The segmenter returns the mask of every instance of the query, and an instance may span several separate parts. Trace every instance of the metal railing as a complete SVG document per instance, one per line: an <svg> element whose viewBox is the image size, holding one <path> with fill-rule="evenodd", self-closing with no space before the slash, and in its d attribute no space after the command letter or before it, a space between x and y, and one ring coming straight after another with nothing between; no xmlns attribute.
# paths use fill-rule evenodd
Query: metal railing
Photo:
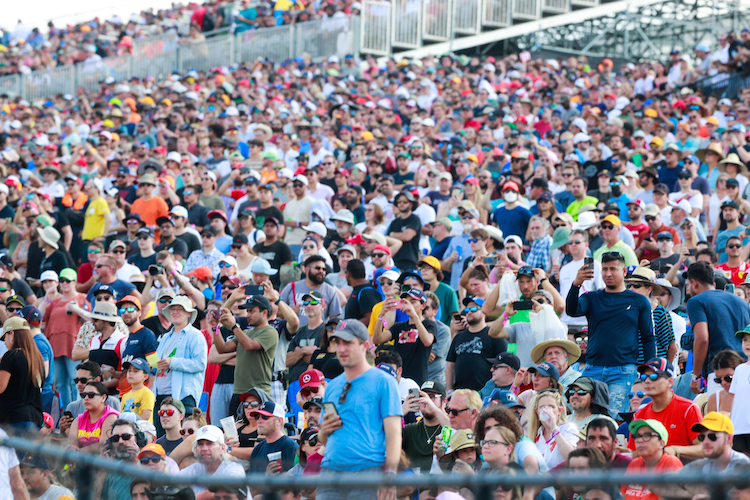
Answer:
<svg viewBox="0 0 750 500"><path fill-rule="evenodd" d="M0 445L6 447L76 465L79 486L78 499L85 500L91 498L94 472L105 471L148 481L153 485L173 485L177 486L198 485L205 487L220 486L227 488L237 488L248 486L274 492L291 488L296 489L333 487L345 490L352 489L378 488L382 486L415 487L424 489L442 486L469 488L474 492L477 500L492 500L497 486L512 486L555 487L574 486L578 489L612 487L627 484L665 485L700 485L706 487L712 500L722 500L726 498L729 490L734 487L743 488L750 486L750 477L741 473L729 471L721 474L681 474L677 473L659 474L648 473L628 474L621 470L532 475L485 474L469 475L452 474L440 475L385 475L369 473L308 475L303 476L252 474L242 477L219 477L211 475L189 476L177 476L155 472L147 468L121 462L84 452L71 450L19 437L0 438Z"/></svg>
<svg viewBox="0 0 750 500"><path fill-rule="evenodd" d="M360 43L362 51L372 54L384 56L390 54L391 48L391 4L386 2L366 0L362 3L364 15L362 21L362 28L360 31Z"/></svg>
<svg viewBox="0 0 750 500"><path fill-rule="evenodd" d="M144 78L149 76L160 79L174 72L185 72L192 69L203 71L220 66L229 66L263 57L279 62L307 52L317 62L334 54L342 59L347 54L358 54L360 25L358 17L350 15L290 25L232 33L227 29L210 32L205 40L192 41L181 39L173 32L134 41L132 54L102 59L84 61L80 64L37 70L27 74L17 74L0 77L0 94L32 100L42 99L59 94L75 94L77 88L81 87L88 91L96 90L102 80L112 76L118 82L134 77ZM390 40L390 12L381 21L389 29L383 39ZM377 44L382 44L383 40L376 40Z"/></svg>

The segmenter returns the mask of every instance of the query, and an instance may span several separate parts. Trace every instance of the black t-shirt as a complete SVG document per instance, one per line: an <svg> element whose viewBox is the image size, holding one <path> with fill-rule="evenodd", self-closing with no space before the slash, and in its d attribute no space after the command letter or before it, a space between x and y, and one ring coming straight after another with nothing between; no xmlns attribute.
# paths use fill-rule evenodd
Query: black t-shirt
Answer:
<svg viewBox="0 0 750 500"><path fill-rule="evenodd" d="M24 352L19 349L14 349L7 352L0 361L0 370L10 373L10 378L6 389L0 396L0 423L6 424L32 421L40 428L42 423L42 403L41 388L36 386L30 377L28 361Z"/></svg>
<svg viewBox="0 0 750 500"><path fill-rule="evenodd" d="M40 273L49 270L53 270L59 275L62 269L68 268L68 262L63 252L59 250L55 250L49 257L43 256L42 261L40 267Z"/></svg>
<svg viewBox="0 0 750 500"><path fill-rule="evenodd" d="M167 244L163 243L155 247L155 252L157 253L165 249L169 250L171 254L179 255L186 259L190 254L187 243L179 237L175 237L171 243Z"/></svg>
<svg viewBox="0 0 750 500"><path fill-rule="evenodd" d="M426 471L430 469L432 463L433 451L433 446L436 436L441 434L442 425L427 427L423 419L422 421L406 425L402 430L402 443L404 452L409 459L412 467L418 467Z"/></svg>
<svg viewBox="0 0 750 500"><path fill-rule="evenodd" d="M183 439L182 437L177 440L171 441L166 438L166 435L165 435L157 439L156 443L162 446L168 455L180 444L182 443Z"/></svg>
<svg viewBox="0 0 750 500"><path fill-rule="evenodd" d="M397 253L393 256L394 264L401 270L415 269L419 256L419 242L421 231L421 222L418 216L412 214L405 218L397 218L392 221L388 229L388 234L395 233L400 233L408 229L412 229L416 231L416 235L409 241L404 241L402 246Z"/></svg>
<svg viewBox="0 0 750 500"><path fill-rule="evenodd" d="M201 228L210 225L210 221L208 218L209 209L205 206L199 202L188 208L188 217L189 223Z"/></svg>
<svg viewBox="0 0 750 500"><path fill-rule="evenodd" d="M265 208L259 208L256 213L256 228L262 229L264 225L266 217L274 217L280 224L283 223L284 219L283 213L281 211L278 207L272 205L272 206Z"/></svg>
<svg viewBox="0 0 750 500"><path fill-rule="evenodd" d="M325 324L321 323L317 328L311 330L308 326L301 327L297 333L289 343L287 353L292 352L298 347L319 346L322 334L325 328ZM303 358L297 363L289 368L289 383L297 381L302 373L307 370L308 364Z"/></svg>
<svg viewBox="0 0 750 500"><path fill-rule="evenodd" d="M143 257L138 251L138 253L128 258L128 262L133 265L139 268L142 272L146 273L149 266L156 263L156 253L153 254L147 257Z"/></svg>
<svg viewBox="0 0 750 500"><path fill-rule="evenodd" d="M423 320L422 323L427 331L434 336L433 343L429 346L425 346L419 337L418 331L415 326L407 322L401 322L393 324L389 329L393 336L394 346L394 350L401 355L403 362L403 372L402 377L409 378L415 381L420 387L427 380L428 365L429 357L432 347L437 336L437 324L431 320Z"/></svg>
<svg viewBox="0 0 750 500"><path fill-rule="evenodd" d="M192 252L201 249L202 245L200 240L195 234L188 232L184 233L176 236L176 238L182 240L187 246L187 253L185 257L189 256Z"/></svg>
<svg viewBox="0 0 750 500"><path fill-rule="evenodd" d="M234 376L235 366L223 364L220 367L218 375L215 384L234 384ZM220 332L225 342L230 336L234 335L231 331L222 326ZM246 327L247 319L248 318L236 318L237 322L241 326L239 327L244 329L242 323L238 320L243 319Z"/></svg>
<svg viewBox="0 0 750 500"><path fill-rule="evenodd" d="M268 245L264 242L257 244L252 250L260 257L268 261L273 269L280 270L282 264L293 261L294 257L288 245L278 240ZM280 273L276 273L275 275L270 276L270 280L274 287L274 288L278 289L280 284Z"/></svg>
<svg viewBox="0 0 750 500"><path fill-rule="evenodd" d="M14 292L19 296L24 298L24 299L30 295L33 295L33 292L31 288L26 282L22 280L17 278L12 278L11 282Z"/></svg>
<svg viewBox="0 0 750 500"><path fill-rule="evenodd" d="M11 222L15 215L15 210L11 206L7 205L0 210L0 219L11 219ZM6 248L2 241L5 233L4 231L0 233L0 248Z"/></svg>
<svg viewBox="0 0 750 500"><path fill-rule="evenodd" d="M155 334L157 341L170 329L163 327L158 315L155 315L145 319L141 323L142 325L150 330Z"/></svg>
<svg viewBox="0 0 750 500"><path fill-rule="evenodd" d="M329 352L319 349L312 354L311 361L313 368L321 371L326 379L332 379L343 373L343 369L337 357L335 352Z"/></svg>
<svg viewBox="0 0 750 500"><path fill-rule="evenodd" d="M41 273L40 269L41 263L44 257L44 253L39 245L39 240L35 241L32 241L28 250L28 257L27 272L26 274L27 278L39 279Z"/></svg>
<svg viewBox="0 0 750 500"><path fill-rule="evenodd" d="M296 453L298 446L292 439L287 436L282 436L280 439L270 444L264 441L255 446L250 458L250 467L248 472L265 473L267 467L269 463L268 454L278 452L282 452L282 471L286 472L294 466Z"/></svg>
<svg viewBox="0 0 750 500"><path fill-rule="evenodd" d="M491 365L487 360L495 357L499 354L507 351L508 343L505 339L490 338L488 326L478 332L472 334L468 329L457 333L451 344L446 361L455 363L455 380L453 388L458 389L466 388L480 391L491 377L490 369Z"/></svg>
<svg viewBox="0 0 750 500"><path fill-rule="evenodd" d="M374 306L382 301L381 296L373 286L368 283L365 283L354 288L350 297L345 306L344 313L344 318L347 319L351 318L359 320L366 312L371 312Z"/></svg>
<svg viewBox="0 0 750 500"><path fill-rule="evenodd" d="M241 203L237 213L241 213L249 208L257 217L257 214L260 209L260 200L258 199L256 200L247 200ZM283 219L279 219L280 223Z"/></svg>

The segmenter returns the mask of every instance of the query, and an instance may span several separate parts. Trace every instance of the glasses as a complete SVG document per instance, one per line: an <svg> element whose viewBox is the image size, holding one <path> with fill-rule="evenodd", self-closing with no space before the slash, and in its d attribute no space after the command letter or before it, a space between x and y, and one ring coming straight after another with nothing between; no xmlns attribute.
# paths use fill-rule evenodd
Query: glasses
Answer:
<svg viewBox="0 0 750 500"><path fill-rule="evenodd" d="M305 398L314 393L317 394L320 388L316 387L309 387L300 391L300 394Z"/></svg>
<svg viewBox="0 0 750 500"><path fill-rule="evenodd" d="M175 412L175 410L171 409L163 410L163 409L158 411L158 415L161 417L165 416L165 415L169 417L173 416Z"/></svg>
<svg viewBox="0 0 750 500"><path fill-rule="evenodd" d="M574 390L575 389L569 389L566 393L566 397L569 397L573 395L583 396L590 393L590 391L587 391L582 389L578 389Z"/></svg>
<svg viewBox="0 0 750 500"><path fill-rule="evenodd" d="M21 311L22 308L6 308L8 313L14 314L20 311Z"/></svg>
<svg viewBox="0 0 750 500"><path fill-rule="evenodd" d="M221 268L228 268L232 266L231 264L224 262L223 262L219 264L220 269Z"/></svg>
<svg viewBox="0 0 750 500"><path fill-rule="evenodd" d="M481 440L480 443L480 447L484 448L485 447L494 447L498 445L509 446L507 442L495 440Z"/></svg>
<svg viewBox="0 0 750 500"><path fill-rule="evenodd" d="M303 305L306 306L312 305L313 306L317 305L321 302L318 300L306 300L308 301L303 301Z"/></svg>
<svg viewBox="0 0 750 500"><path fill-rule="evenodd" d="M494 364L491 368L491 370L497 370L503 368L511 368L507 365L503 364Z"/></svg>
<svg viewBox="0 0 750 500"><path fill-rule="evenodd" d="M469 220L474 218L473 216L469 214L465 214L460 217L462 221L463 220Z"/></svg>
<svg viewBox="0 0 750 500"><path fill-rule="evenodd" d="M134 437L134 435L132 434L125 433L125 434L117 435L113 435L110 439L112 443L116 443L120 441L120 440L125 441L129 441L130 439Z"/></svg>
<svg viewBox="0 0 750 500"><path fill-rule="evenodd" d="M5 292L6 292L10 289L6 288L0 288L0 293Z"/></svg>
<svg viewBox="0 0 750 500"><path fill-rule="evenodd" d="M388 254L382 253L373 253L370 255L374 258L382 258L386 256ZM392 284L393 282L389 283Z"/></svg>
<svg viewBox="0 0 750 500"><path fill-rule="evenodd" d="M195 433L195 429L189 428L191 429L181 429L180 431L181 436L192 435Z"/></svg>
<svg viewBox="0 0 750 500"><path fill-rule="evenodd" d="M583 241L581 240L572 240L568 242L570 243L568 244L572 245L576 245L583 244Z"/></svg>
<svg viewBox="0 0 750 500"><path fill-rule="evenodd" d="M102 394L100 394L97 392L85 392L80 394L83 399L92 399L98 396L102 396Z"/></svg>
<svg viewBox="0 0 750 500"><path fill-rule="evenodd" d="M628 289L640 289L644 287L648 286L648 285L637 283L628 283L627 286Z"/></svg>
<svg viewBox="0 0 750 500"><path fill-rule="evenodd" d="M313 250L317 248L316 246L315 246L306 245L302 247L304 251L305 250Z"/></svg>
<svg viewBox="0 0 750 500"><path fill-rule="evenodd" d="M603 224L600 226L602 230L610 230L614 229L614 225L608 224Z"/></svg>
<svg viewBox="0 0 750 500"><path fill-rule="evenodd" d="M140 459L140 463L143 465L147 465L150 463L156 464L162 461L162 457L158 456L154 456L152 457L145 457Z"/></svg>
<svg viewBox="0 0 750 500"><path fill-rule="evenodd" d="M344 386L338 402L341 405L345 404L349 390L352 388L352 384L348 381Z"/></svg>
<svg viewBox="0 0 750 500"><path fill-rule="evenodd" d="M273 417L271 416L259 414L258 417L259 418L265 421L266 421Z"/></svg>
<svg viewBox="0 0 750 500"><path fill-rule="evenodd" d="M644 381L648 379L652 381L656 381L659 377L663 377L663 376L656 373L653 373L649 374L641 374L640 377L640 381Z"/></svg>
<svg viewBox="0 0 750 500"><path fill-rule="evenodd" d="M464 309L464 313L466 314L476 312L480 309L479 308L475 306L471 306L473 307L468 307Z"/></svg>
<svg viewBox="0 0 750 500"><path fill-rule="evenodd" d="M170 297L163 297L158 299L159 303L166 304L164 303L168 304L171 303L173 299Z"/></svg>
<svg viewBox="0 0 750 500"><path fill-rule="evenodd" d="M101 250L99 249L89 249L88 252L90 254L96 254L101 253Z"/></svg>
<svg viewBox="0 0 750 500"><path fill-rule="evenodd" d="M461 409L459 410L450 408L446 408L446 412L450 415L456 417L461 413L465 411L469 410L468 406L467 408Z"/></svg>
<svg viewBox="0 0 750 500"><path fill-rule="evenodd" d="M721 384L722 380L728 383L731 383L733 379L733 376L731 375L726 375L723 377L716 377L714 378L714 382L718 384Z"/></svg>
<svg viewBox="0 0 750 500"><path fill-rule="evenodd" d="M109 295L98 295L100 296L96 296L95 299L97 302L113 300L113 299L114 298Z"/></svg>
<svg viewBox="0 0 750 500"><path fill-rule="evenodd" d="M631 392L628 394L628 398L631 399L635 398L633 397L643 398L645 395L645 393L641 391L637 391L639 392Z"/></svg>
<svg viewBox="0 0 750 500"><path fill-rule="evenodd" d="M658 434L650 432L645 432L641 434L635 434L634 436L634 440L639 440L639 439L647 442L651 440L653 438L658 436Z"/></svg>
<svg viewBox="0 0 750 500"><path fill-rule="evenodd" d="M718 434L713 432L711 433L702 433L697 436L697 438L701 443L705 441L706 438L713 442L716 442L718 438Z"/></svg>
<svg viewBox="0 0 750 500"><path fill-rule="evenodd" d="M478 238L471 238L467 240L469 241L467 242L472 243L476 243L481 240Z"/></svg>
<svg viewBox="0 0 750 500"><path fill-rule="evenodd" d="M397 205L407 204L411 204L413 202L411 202L407 199L401 199L396 202Z"/></svg>
<svg viewBox="0 0 750 500"><path fill-rule="evenodd" d="M80 383L82 384L87 382L90 380L92 380L92 378L74 378L73 380L76 384Z"/></svg>
<svg viewBox="0 0 750 500"><path fill-rule="evenodd" d="M741 248L741 245L736 243L732 244L728 244L727 243L726 248L735 249Z"/></svg>
<svg viewBox="0 0 750 500"><path fill-rule="evenodd" d="M304 187L304 184L300 183L293 183L293 187L296 188L300 188Z"/></svg>
<svg viewBox="0 0 750 500"><path fill-rule="evenodd" d="M137 311L137 308L134 306L127 306L129 307L120 308L117 312L121 315L125 313L133 313Z"/></svg>
<svg viewBox="0 0 750 500"><path fill-rule="evenodd" d="M191 195L195 193L191 190L184 190L183 193L183 195Z"/></svg>

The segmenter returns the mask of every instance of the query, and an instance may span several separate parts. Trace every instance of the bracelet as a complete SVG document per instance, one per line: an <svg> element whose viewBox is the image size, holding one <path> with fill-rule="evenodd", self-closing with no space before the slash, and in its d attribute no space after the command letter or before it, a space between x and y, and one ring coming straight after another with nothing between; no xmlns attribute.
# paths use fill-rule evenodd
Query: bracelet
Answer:
<svg viewBox="0 0 750 500"><path fill-rule="evenodd" d="M387 327L387 321L383 318L378 316L376 320L377 321L381 321L383 324L383 328Z"/></svg>
<svg viewBox="0 0 750 500"><path fill-rule="evenodd" d="M546 444L548 444L553 440L560 434L560 432L559 428L556 428L552 433L550 438L549 440L545 440L546 442Z"/></svg>
<svg viewBox="0 0 750 500"><path fill-rule="evenodd" d="M384 474L390 474L395 475L396 473L396 471L389 469L384 469Z"/></svg>
<svg viewBox="0 0 750 500"><path fill-rule="evenodd" d="M519 388L514 386L515 385L511 385L510 388L510 389L514 394L518 395L518 394L520 390Z"/></svg>

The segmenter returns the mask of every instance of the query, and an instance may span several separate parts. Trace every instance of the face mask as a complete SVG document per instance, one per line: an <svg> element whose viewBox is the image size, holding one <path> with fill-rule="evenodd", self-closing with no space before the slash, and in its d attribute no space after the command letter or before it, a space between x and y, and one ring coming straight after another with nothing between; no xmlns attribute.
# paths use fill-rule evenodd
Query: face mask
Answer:
<svg viewBox="0 0 750 500"><path fill-rule="evenodd" d="M621 186L617 185L619 186L612 186L611 188L612 194L616 197L620 196L621 192Z"/></svg>
<svg viewBox="0 0 750 500"><path fill-rule="evenodd" d="M505 202L508 203L513 203L517 201L518 197L518 193L511 191L507 191L509 192L504 193L503 197Z"/></svg>

